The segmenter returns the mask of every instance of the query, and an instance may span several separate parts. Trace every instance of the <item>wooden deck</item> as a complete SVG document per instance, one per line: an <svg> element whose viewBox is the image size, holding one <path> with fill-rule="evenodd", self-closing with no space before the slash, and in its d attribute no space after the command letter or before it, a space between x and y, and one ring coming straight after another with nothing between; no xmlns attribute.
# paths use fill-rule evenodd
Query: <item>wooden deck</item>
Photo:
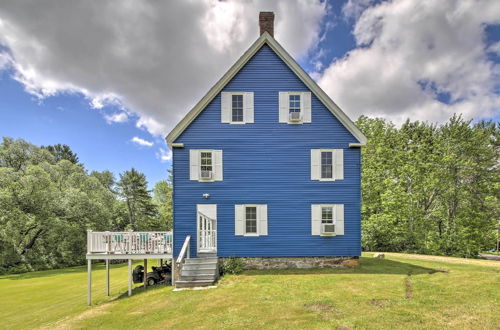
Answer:
<svg viewBox="0 0 500 330"><path fill-rule="evenodd" d="M145 272L144 277L145 281L144 284L146 287L147 270L147 259L171 259L173 252L173 236L172 232L135 232L131 231L125 232L96 232L88 230L87 235L87 252L86 256L87 262L87 304L91 306L92 268L92 260L105 260L106 264L106 292L109 297L110 278L109 267L109 260L114 259L124 259L128 260L128 295L130 296L132 292L132 259L144 259ZM171 266L175 267L173 260Z"/></svg>

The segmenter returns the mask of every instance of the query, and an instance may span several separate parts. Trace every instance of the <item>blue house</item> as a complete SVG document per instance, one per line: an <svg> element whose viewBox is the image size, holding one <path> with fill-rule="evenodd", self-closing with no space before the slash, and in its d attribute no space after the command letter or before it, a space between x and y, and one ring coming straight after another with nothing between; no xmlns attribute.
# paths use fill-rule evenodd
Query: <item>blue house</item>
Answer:
<svg viewBox="0 0 500 330"><path fill-rule="evenodd" d="M361 149L367 139L345 114L293 59L273 37L274 13L262 12L259 19L261 35L243 55L180 122L166 138L173 153L174 258L178 258L181 284L196 281L201 284L210 277L203 276L203 264L217 263L217 258L242 257L247 268L318 267L334 266L359 257L361 252L360 212L361 204L360 168L361 164ZM184 263L188 248L191 259ZM211 273L206 266L205 273Z"/></svg>

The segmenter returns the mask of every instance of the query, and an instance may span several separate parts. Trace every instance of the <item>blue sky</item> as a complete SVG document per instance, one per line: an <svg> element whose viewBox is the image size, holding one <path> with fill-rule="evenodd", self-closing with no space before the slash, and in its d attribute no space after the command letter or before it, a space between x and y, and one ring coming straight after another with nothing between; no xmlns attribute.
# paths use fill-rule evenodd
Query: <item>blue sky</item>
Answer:
<svg viewBox="0 0 500 330"><path fill-rule="evenodd" d="M0 6L0 135L24 139L38 145L65 143L75 151L88 170L110 170L116 174L133 167L145 173L150 184L166 178L171 165L169 152L163 140L165 135L258 36L257 18L259 10L273 10L276 14L276 38L285 47L353 120L362 114L387 118L398 124L407 118L443 123L452 113L462 113L466 118L499 120L500 20L493 14L500 12L499 1L474 2L393 0L384 2L367 0L322 2L310 1L291 1L217 2L208 0L193 8L184 3L161 4L162 9L135 2L108 2L100 7L81 4L63 7L51 0L39 8L14 1ZM89 23L81 17L90 17Z"/></svg>

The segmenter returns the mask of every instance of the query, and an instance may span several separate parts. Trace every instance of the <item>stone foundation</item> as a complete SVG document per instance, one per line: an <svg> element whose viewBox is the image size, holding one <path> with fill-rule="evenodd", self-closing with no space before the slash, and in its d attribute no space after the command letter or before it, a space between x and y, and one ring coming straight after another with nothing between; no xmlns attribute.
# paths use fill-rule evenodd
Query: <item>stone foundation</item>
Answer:
<svg viewBox="0 0 500 330"><path fill-rule="evenodd" d="M248 270L279 269L294 269L301 268L299 269L318 268L339 268L354 267L359 265L359 261L358 257L243 257L239 258L245 263L244 269ZM229 258L219 258L219 262L224 262Z"/></svg>

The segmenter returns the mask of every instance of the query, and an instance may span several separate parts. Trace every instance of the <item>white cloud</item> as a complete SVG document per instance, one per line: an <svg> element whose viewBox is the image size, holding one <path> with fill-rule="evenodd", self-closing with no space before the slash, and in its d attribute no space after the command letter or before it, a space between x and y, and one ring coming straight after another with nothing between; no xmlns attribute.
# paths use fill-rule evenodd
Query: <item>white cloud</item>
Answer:
<svg viewBox="0 0 500 330"><path fill-rule="evenodd" d="M172 153L170 150L166 150L162 148L159 148L159 150L156 154L156 157L162 162L166 162L172 159Z"/></svg>
<svg viewBox="0 0 500 330"><path fill-rule="evenodd" d="M318 83L353 119L362 114L385 117L399 123L407 118L441 122L454 113L461 113L468 118L481 118L495 115L500 107L500 96L495 93L495 84L499 83L499 65L492 62L487 58L484 30L486 24L500 24L500 2L495 0L483 1L465 0L461 1L445 0L438 1L432 0L393 0L365 9L357 21L353 32L358 46L343 58L332 63L320 76ZM442 96L449 98L449 102L439 101ZM356 15L356 9L343 10Z"/></svg>
<svg viewBox="0 0 500 330"><path fill-rule="evenodd" d="M154 143L143 139L138 137L133 137L131 140L132 142L142 146L150 147L154 145Z"/></svg>
<svg viewBox="0 0 500 330"><path fill-rule="evenodd" d="M114 123L122 123L127 122L129 118L126 112L118 112L120 113L104 114L105 121L106 120L109 124Z"/></svg>
<svg viewBox="0 0 500 330"><path fill-rule="evenodd" d="M155 135L164 135L176 124L258 36L258 11L273 10L276 14L275 31L276 37L294 57L305 56L318 40L320 24L326 12L326 4L317 0L273 1L260 0L252 1L169 1L149 2L130 0L88 1L75 1L64 5L58 0L28 2L11 0L2 2L0 9L0 43L8 48L13 60L14 77L22 83L27 91L41 98L47 97L60 92L81 93L87 97L92 107L101 108L109 103L122 107L139 118L137 124Z"/></svg>

